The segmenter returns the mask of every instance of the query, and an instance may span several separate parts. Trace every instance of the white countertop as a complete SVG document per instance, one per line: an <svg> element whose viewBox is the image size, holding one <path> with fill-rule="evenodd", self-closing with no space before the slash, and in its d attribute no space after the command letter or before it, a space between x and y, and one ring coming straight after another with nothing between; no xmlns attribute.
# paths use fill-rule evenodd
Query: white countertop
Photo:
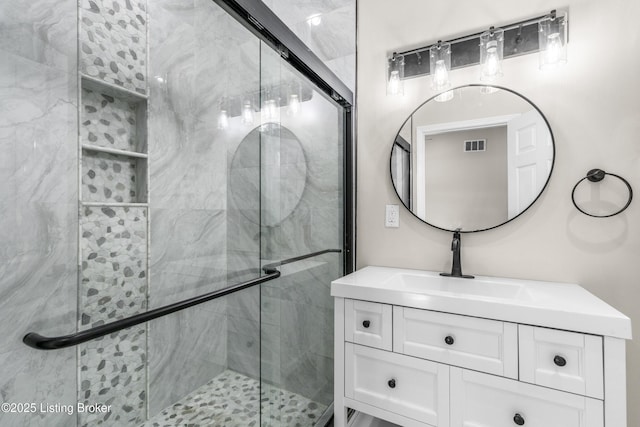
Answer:
<svg viewBox="0 0 640 427"><path fill-rule="evenodd" d="M473 279L444 277L435 272L419 270L369 266L333 281L331 287L331 296L370 301L389 304L534 325L627 339L631 339L631 323L629 318L578 285L561 283L477 276Z"/></svg>

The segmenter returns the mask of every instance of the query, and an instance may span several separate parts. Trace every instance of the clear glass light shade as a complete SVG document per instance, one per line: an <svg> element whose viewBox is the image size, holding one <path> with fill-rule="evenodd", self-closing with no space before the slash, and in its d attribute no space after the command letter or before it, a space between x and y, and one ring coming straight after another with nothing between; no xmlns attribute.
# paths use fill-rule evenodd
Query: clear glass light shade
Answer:
<svg viewBox="0 0 640 427"><path fill-rule="evenodd" d="M242 123L246 125L252 125L254 122L254 113L252 105L250 101L245 101L242 108Z"/></svg>
<svg viewBox="0 0 640 427"><path fill-rule="evenodd" d="M217 123L217 129L222 130L224 130L228 129L229 125L229 118L226 110L220 110Z"/></svg>
<svg viewBox="0 0 640 427"><path fill-rule="evenodd" d="M387 95L404 95L404 57L395 54L390 58L388 59L387 74Z"/></svg>
<svg viewBox="0 0 640 427"><path fill-rule="evenodd" d="M298 94L290 94L289 97L287 109L287 115L291 116L295 116L299 113L301 108L300 99Z"/></svg>
<svg viewBox="0 0 640 427"><path fill-rule="evenodd" d="M504 37L504 33L502 29L492 29L481 34L480 39L480 60L481 74L480 79L483 81L494 81L503 75L502 70L503 51Z"/></svg>
<svg viewBox="0 0 640 427"><path fill-rule="evenodd" d="M540 69L551 69L567 62L567 13L556 14L552 14L540 20L538 24L539 30L539 59Z"/></svg>
<svg viewBox="0 0 640 427"><path fill-rule="evenodd" d="M432 77L432 81L431 86L433 90L440 91L448 89L451 85L449 78L449 73L451 69L451 51L449 43L439 43L431 47L430 50L430 70Z"/></svg>

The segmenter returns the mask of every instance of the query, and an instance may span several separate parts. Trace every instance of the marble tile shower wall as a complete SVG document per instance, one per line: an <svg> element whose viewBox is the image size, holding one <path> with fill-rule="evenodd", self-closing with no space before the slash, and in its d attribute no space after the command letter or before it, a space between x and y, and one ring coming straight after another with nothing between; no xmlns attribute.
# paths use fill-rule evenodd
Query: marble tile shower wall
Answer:
<svg viewBox="0 0 640 427"><path fill-rule="evenodd" d="M26 347L21 340L26 331L35 331L49 336L71 333L76 317L77 269L77 150L77 68L76 38L77 2L69 0L34 0L27 2L0 2L0 152L0 241L0 302L0 394L3 402L49 402L72 405L76 400L76 358L74 349L45 352ZM0 425L8 427L75 427L75 418L63 413L14 413L0 412Z"/></svg>
<svg viewBox="0 0 640 427"><path fill-rule="evenodd" d="M283 278L262 286L261 291L229 296L227 306L229 326L227 351L229 368L255 378L261 377L268 382L326 405L332 401L333 349L333 307L329 292L329 282L341 274L340 256L329 254L307 262L299 262L282 268ZM255 194L260 186L260 157L259 138L253 141L238 139L235 145L230 146L228 158L233 158L239 142L243 141L243 161L232 163L246 171L232 170L230 176L243 177L228 189L229 218L227 222L230 235L236 236L229 243L229 262L250 264L261 252L264 259L276 260L328 248L340 248L342 231L339 227L342 211L340 119L337 108L316 92L312 101L303 104L301 114L295 117L282 116L282 125L292 131L300 142L306 160L307 174L304 192L294 211L280 223L260 229L260 210L258 205L252 210L250 200L237 200L242 195ZM233 245L241 245L247 252L232 251ZM247 150L246 143L255 145L256 150ZM282 179L287 180L286 169L281 169ZM261 345L261 352L253 351Z"/></svg>
<svg viewBox="0 0 640 427"><path fill-rule="evenodd" d="M228 262L229 245L238 237L229 233L227 224L230 214L227 209L227 147L233 141L243 137L231 131L226 133L217 129L215 120L219 111L221 98L234 92L242 85L252 89L259 88L259 41L214 3L208 0L157 0L149 3L149 14L153 27L150 33L150 77L149 136L151 203L151 284L150 303L152 307L227 286L227 276L232 283L243 279L234 277L235 266ZM190 393L226 369L229 361L227 335L229 324L227 313L229 298L169 316L150 324L149 351L149 409L152 416ZM257 272L259 260L255 256L254 263Z"/></svg>
<svg viewBox="0 0 640 427"><path fill-rule="evenodd" d="M264 286L261 299L262 321L262 378L269 383L276 384L283 389L299 394L324 405L329 405L333 400L333 308L330 300L327 296L330 280L336 277L332 270L336 260L336 255L328 254L309 261L303 261L289 267L282 267L283 276L278 282Z"/></svg>
<svg viewBox="0 0 640 427"><path fill-rule="evenodd" d="M329 290L330 281L341 275L341 257L336 254L327 254L300 264L298 271L293 272L272 286L266 286L263 295L263 337L263 374L271 374L273 380L283 388L327 405L332 401L333 347L332 340L333 310ZM307 164L307 174L305 187L302 197L295 210L276 227L263 227L263 250L269 259L279 259L329 248L341 248L342 189L341 170L342 161L341 118L338 108L315 92L313 100L303 104L300 115L294 117L282 116L282 124L297 136L303 149ZM274 316L267 314L275 309Z"/></svg>

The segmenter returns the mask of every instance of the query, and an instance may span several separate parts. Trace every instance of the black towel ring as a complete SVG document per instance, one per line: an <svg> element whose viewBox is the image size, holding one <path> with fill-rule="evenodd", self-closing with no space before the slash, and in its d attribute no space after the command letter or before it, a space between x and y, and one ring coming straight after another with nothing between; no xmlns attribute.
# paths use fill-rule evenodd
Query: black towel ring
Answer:
<svg viewBox="0 0 640 427"><path fill-rule="evenodd" d="M633 197L633 193L632 188L628 181L620 176L612 173L608 173L600 169L593 169L588 172L586 176L577 182L573 188L571 195L573 204L580 212L588 216L598 218L605 218L617 215L627 209L631 202ZM627 202L621 209L614 213L606 215L595 215L586 212L578 206L575 200L575 192L577 187L586 179L591 182L598 182L603 180L607 174L620 180L627 186L629 193L629 197Z"/></svg>

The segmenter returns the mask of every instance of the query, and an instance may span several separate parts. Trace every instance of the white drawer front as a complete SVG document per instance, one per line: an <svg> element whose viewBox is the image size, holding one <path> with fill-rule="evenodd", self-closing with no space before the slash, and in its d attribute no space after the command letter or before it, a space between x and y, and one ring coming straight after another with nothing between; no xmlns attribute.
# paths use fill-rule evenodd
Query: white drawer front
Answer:
<svg viewBox="0 0 640 427"><path fill-rule="evenodd" d="M528 427L603 427L603 402L599 400L537 386L499 377L452 367L451 372L451 427L514 427L521 425Z"/></svg>
<svg viewBox="0 0 640 427"><path fill-rule="evenodd" d="M409 308L394 306L394 341L393 348L396 352L508 377L516 379L518 374L517 337L517 324Z"/></svg>
<svg viewBox="0 0 640 427"><path fill-rule="evenodd" d="M523 381L593 397L603 400L603 346L602 337L558 330L523 325L519 325L520 367L520 380Z"/></svg>
<svg viewBox="0 0 640 427"><path fill-rule="evenodd" d="M439 364L372 348L346 343L345 348L345 396L415 420L439 427L449 427L449 367Z"/></svg>
<svg viewBox="0 0 640 427"><path fill-rule="evenodd" d="M345 299L345 340L351 342L383 349L391 351L392 347L392 306L384 304L362 301Z"/></svg>

